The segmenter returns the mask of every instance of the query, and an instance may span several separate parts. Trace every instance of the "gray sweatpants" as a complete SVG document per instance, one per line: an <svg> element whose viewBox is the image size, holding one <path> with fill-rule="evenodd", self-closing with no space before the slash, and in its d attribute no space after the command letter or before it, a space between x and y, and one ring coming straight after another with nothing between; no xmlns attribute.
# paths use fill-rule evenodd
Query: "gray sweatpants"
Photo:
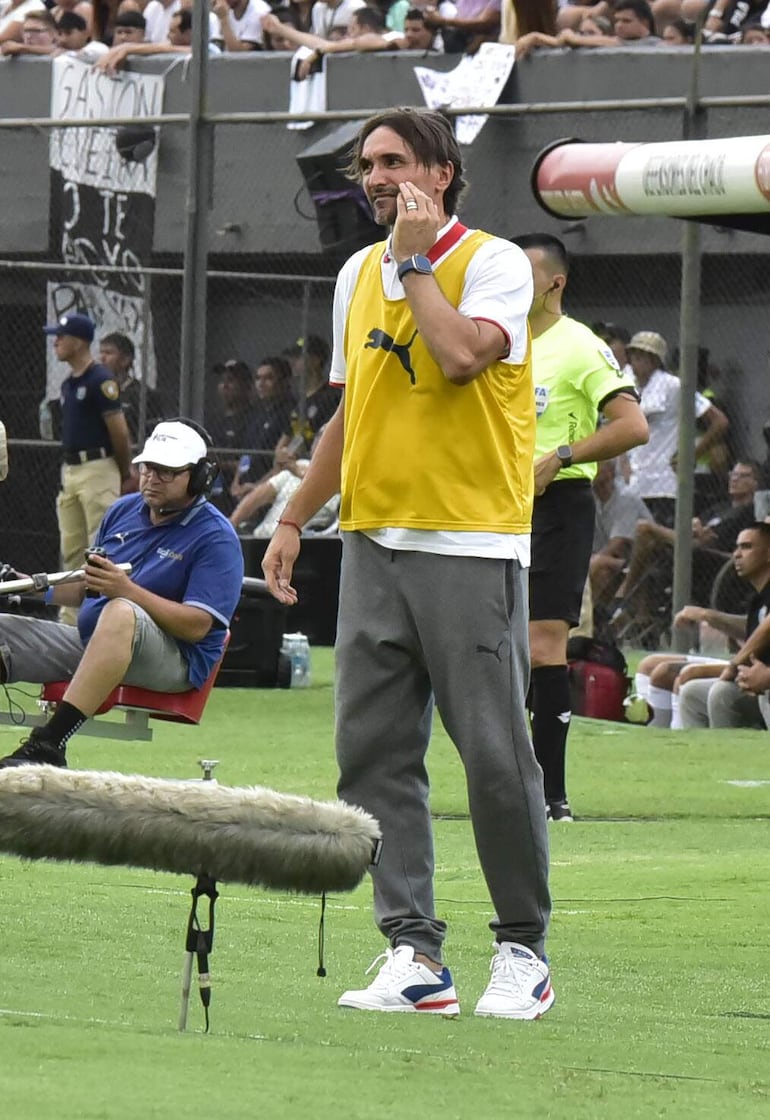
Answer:
<svg viewBox="0 0 770 1120"><path fill-rule="evenodd" d="M443 722L461 757L465 769L471 819L480 862L497 915L490 925L498 940L523 943L541 955L550 912L548 881L548 844L542 776L532 748L525 711L528 671L526 573L513 561L387 550L360 533L344 533L336 657L336 736L340 797L371 812L383 827L381 860L373 871L375 919L392 946L404 943L440 962L446 924L435 916L433 888L434 855L425 757L431 732L434 693Z"/></svg>
<svg viewBox="0 0 770 1120"><path fill-rule="evenodd" d="M757 696L740 689L736 683L712 678L689 681L679 689L679 710L682 728L748 728L763 729L764 725Z"/></svg>

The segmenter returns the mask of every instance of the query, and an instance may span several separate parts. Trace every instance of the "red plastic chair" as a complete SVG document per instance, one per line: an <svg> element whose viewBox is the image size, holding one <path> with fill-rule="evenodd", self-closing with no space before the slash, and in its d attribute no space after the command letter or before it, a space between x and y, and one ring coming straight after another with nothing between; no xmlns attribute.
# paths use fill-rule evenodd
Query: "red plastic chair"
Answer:
<svg viewBox="0 0 770 1120"><path fill-rule="evenodd" d="M177 693L169 693L123 684L116 687L102 703L95 715L102 715L114 709L125 712L125 722L89 719L79 730L79 734L99 735L104 738L144 740L151 740L154 734L147 721L151 718L193 725L198 725L222 664L231 636L227 631L222 656L214 666L201 688ZM39 701L44 708L56 706L63 698L70 681L59 681L43 684Z"/></svg>

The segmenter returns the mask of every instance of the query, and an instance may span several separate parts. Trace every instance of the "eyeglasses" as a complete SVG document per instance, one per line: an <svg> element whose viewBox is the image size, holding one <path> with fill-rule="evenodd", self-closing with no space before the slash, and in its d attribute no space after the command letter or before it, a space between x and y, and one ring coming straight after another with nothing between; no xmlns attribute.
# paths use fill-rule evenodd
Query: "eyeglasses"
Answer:
<svg viewBox="0 0 770 1120"><path fill-rule="evenodd" d="M176 477L189 471L189 467L185 467L176 469L160 466L156 464L147 462L142 462L138 464L138 468L140 475L146 476L152 474L162 483L171 483Z"/></svg>

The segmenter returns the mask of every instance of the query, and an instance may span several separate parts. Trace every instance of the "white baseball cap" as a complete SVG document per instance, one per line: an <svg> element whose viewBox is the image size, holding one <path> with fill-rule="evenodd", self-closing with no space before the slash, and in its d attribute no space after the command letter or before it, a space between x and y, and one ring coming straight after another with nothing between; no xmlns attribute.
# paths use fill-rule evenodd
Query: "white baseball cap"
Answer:
<svg viewBox="0 0 770 1120"><path fill-rule="evenodd" d="M149 462L172 468L180 468L197 463L207 456L207 446L204 440L194 429L179 421L168 421L157 424L147 439L142 452L133 459L133 463Z"/></svg>

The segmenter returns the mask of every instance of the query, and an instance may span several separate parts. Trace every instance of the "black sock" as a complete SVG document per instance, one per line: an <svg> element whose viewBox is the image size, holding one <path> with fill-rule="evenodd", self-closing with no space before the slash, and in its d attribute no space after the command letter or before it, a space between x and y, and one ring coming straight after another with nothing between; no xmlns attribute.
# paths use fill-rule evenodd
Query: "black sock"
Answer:
<svg viewBox="0 0 770 1120"><path fill-rule="evenodd" d="M54 713L46 725L37 732L38 736L57 747L63 752L70 737L80 728L87 718L82 712L73 705L63 700L58 705Z"/></svg>
<svg viewBox="0 0 770 1120"><path fill-rule="evenodd" d="M536 755L544 774L545 797L547 801L566 800L565 756L571 713L571 705L568 669L566 665L548 665L533 669L531 676L530 705L533 740Z"/></svg>

